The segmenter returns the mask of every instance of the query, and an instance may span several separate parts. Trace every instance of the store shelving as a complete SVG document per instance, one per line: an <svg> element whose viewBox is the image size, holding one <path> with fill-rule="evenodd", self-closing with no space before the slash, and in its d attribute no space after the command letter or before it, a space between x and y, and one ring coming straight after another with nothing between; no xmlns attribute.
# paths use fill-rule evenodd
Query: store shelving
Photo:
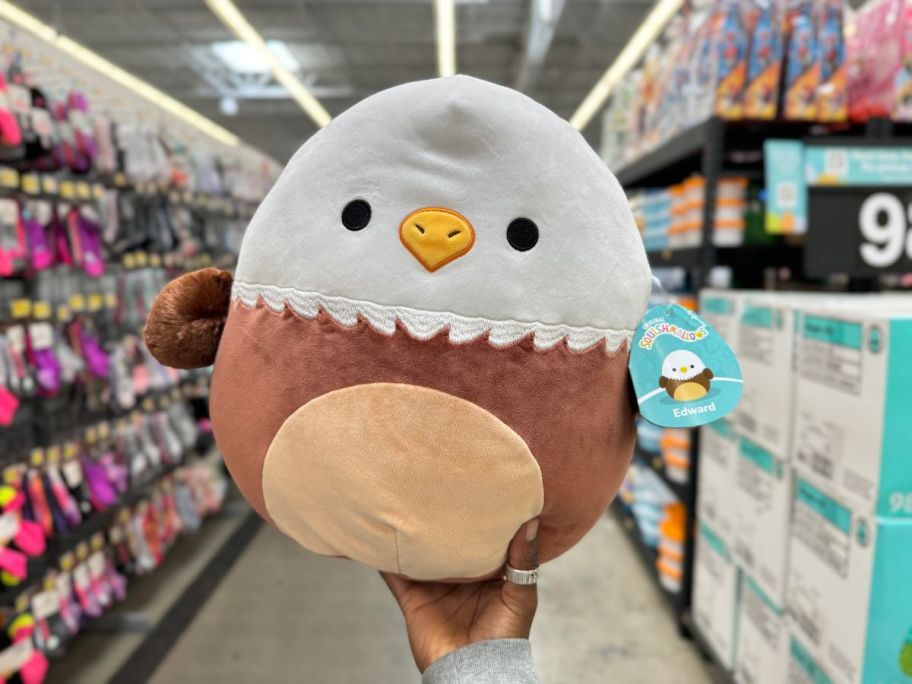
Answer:
<svg viewBox="0 0 912 684"><path fill-rule="evenodd" d="M680 623L682 607L680 594L672 592L663 587L659 581L656 565L657 557L657 550L644 543L635 519L620 498L616 498L611 505L611 512L638 555L647 573L654 581L659 590L665 598L665 603L675 618Z"/></svg>
<svg viewBox="0 0 912 684"><path fill-rule="evenodd" d="M702 175L706 184L700 245L690 248L649 252L648 257L652 268L679 268L685 272L688 290L696 293L708 284L711 270L719 265L731 268L732 286L739 288L765 288L785 277L792 282L808 282L805 267L805 236L768 236L762 244L749 244L733 247L718 247L713 243L716 203L716 186L722 177L738 174L759 181L763 180L763 146L766 139L775 138L820 142L856 144L907 134L910 125L874 119L864 125L845 123L825 124L779 121L726 121L716 116L680 132L619 170L617 176L625 190L666 186L680 182L695 173ZM638 452L639 460L656 472L685 506L687 513L687 534L685 546L684 577L678 612L683 631L688 631L694 554L696 486L699 466L699 432L694 430L691 445L690 476L686 484L668 482L660 456L646 452ZM637 535L635 524L627 533ZM633 543L642 547L642 543L635 539Z"/></svg>
<svg viewBox="0 0 912 684"><path fill-rule="evenodd" d="M680 501L686 506L690 504L689 497L689 492L687 484L673 480L669 478L665 468L663 459L661 453L644 450L638 446L635 453L636 459L655 473L675 496Z"/></svg>

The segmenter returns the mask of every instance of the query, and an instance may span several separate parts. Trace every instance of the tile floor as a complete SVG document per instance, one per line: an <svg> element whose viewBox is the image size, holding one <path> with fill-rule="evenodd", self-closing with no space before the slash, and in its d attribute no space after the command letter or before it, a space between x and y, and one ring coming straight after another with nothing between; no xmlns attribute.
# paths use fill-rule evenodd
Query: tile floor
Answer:
<svg viewBox="0 0 912 684"><path fill-rule="evenodd" d="M419 682L398 610L376 573L349 562L315 557L264 526L159 667L152 681L156 684L270 682L337 682L354 684L384 682ZM535 660L544 683L702 684L713 679L691 643L680 639L658 590L650 581L614 519L607 515L579 546L545 568L540 589L540 607L532 637Z"/></svg>

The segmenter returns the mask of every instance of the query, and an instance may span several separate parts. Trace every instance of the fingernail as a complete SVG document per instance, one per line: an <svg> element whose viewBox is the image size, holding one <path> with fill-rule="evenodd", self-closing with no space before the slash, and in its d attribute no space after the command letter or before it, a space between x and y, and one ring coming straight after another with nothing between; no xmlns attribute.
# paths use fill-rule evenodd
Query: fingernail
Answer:
<svg viewBox="0 0 912 684"><path fill-rule="evenodd" d="M536 538L539 526L539 522L538 518L533 520L529 521L526 525L525 535L526 541L531 541Z"/></svg>

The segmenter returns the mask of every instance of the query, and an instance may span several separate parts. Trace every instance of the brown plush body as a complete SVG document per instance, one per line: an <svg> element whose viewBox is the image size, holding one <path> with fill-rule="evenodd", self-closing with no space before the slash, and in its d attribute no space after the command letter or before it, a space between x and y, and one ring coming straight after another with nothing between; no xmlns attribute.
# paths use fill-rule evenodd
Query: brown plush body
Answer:
<svg viewBox="0 0 912 684"><path fill-rule="evenodd" d="M530 339L500 350L483 340L455 346L442 334L425 342L414 339L401 328L392 337L373 331L365 322L347 330L323 314L315 320L304 320L287 309L279 314L261 305L254 310L234 301L219 351L212 386L212 421L227 464L244 495L264 517L269 518L263 495L263 466L269 446L283 422L302 404L334 390L363 383L392 382L430 387L473 402L509 425L527 443L541 470L544 487L544 507L540 516L541 560L550 560L570 548L590 529L605 510L623 478L632 454L635 438L625 348L610 356L600 347L581 353L569 351L564 344L547 351L535 351ZM592 398L580 405L580 394Z"/></svg>

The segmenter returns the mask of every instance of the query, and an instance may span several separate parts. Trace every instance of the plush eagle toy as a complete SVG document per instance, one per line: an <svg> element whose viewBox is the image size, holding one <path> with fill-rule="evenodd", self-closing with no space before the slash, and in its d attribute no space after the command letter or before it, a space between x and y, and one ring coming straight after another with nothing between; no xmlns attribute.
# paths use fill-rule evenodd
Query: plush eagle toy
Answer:
<svg viewBox="0 0 912 684"><path fill-rule="evenodd" d="M165 364L188 369L214 363L210 412L218 445L242 493L260 514L288 536L316 553L349 558L421 581L487 577L501 569L511 537L525 521L539 516L541 561L552 559L576 544L606 509L627 469L634 442L634 407L627 372L629 340L647 305L651 279L645 253L620 185L577 131L548 110L520 93L467 76L404 84L370 97L329 123L297 152L255 215L245 235L235 276L211 268L172 281L161 293L146 324L145 339L152 353Z"/></svg>

